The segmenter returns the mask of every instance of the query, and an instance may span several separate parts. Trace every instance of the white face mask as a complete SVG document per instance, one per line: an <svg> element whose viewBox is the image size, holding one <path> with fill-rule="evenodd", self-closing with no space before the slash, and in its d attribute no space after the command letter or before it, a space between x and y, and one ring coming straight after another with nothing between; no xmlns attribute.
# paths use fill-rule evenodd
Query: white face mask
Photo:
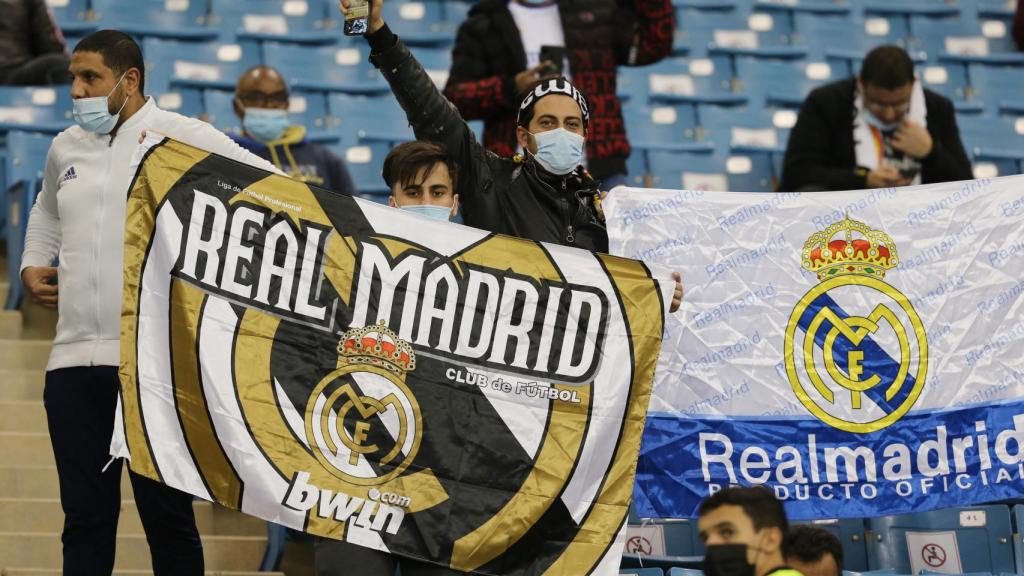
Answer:
<svg viewBox="0 0 1024 576"><path fill-rule="evenodd" d="M127 95L117 114L111 114L109 110L109 97L117 88L126 76L126 71L121 77L107 96L73 99L73 117L76 123L83 129L89 132L99 134L109 134L117 124L121 113L128 100Z"/></svg>
<svg viewBox="0 0 1024 576"><path fill-rule="evenodd" d="M547 171L556 175L567 175L582 164L584 139L581 135L567 131L563 128L555 129L531 135L535 138L537 146L537 152L533 154L535 160Z"/></svg>

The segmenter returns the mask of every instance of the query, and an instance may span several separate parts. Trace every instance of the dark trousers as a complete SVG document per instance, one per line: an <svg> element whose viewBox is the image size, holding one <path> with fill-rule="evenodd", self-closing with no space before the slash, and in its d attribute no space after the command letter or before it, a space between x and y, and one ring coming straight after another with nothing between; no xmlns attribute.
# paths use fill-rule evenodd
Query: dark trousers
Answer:
<svg viewBox="0 0 1024 576"><path fill-rule="evenodd" d="M317 576L395 576L397 567L401 567L401 576L465 576L465 573L456 571L429 563L415 561L345 542L323 538L317 538L315 546L315 563Z"/></svg>
<svg viewBox="0 0 1024 576"><path fill-rule="evenodd" d="M118 368L109 366L58 369L46 373L44 398L50 436L55 456L65 520L62 537L64 576L110 576L114 566L117 526L120 510L122 460L115 461L103 471L110 459L109 453L118 391ZM196 527L191 496L129 471L134 496L151 552L155 576L201 576L204 572L202 544Z"/></svg>
<svg viewBox="0 0 1024 576"><path fill-rule="evenodd" d="M24 86L42 85L70 84L72 80L69 70L70 61L67 56L62 53L48 53L34 58L22 64L0 70L0 84Z"/></svg>

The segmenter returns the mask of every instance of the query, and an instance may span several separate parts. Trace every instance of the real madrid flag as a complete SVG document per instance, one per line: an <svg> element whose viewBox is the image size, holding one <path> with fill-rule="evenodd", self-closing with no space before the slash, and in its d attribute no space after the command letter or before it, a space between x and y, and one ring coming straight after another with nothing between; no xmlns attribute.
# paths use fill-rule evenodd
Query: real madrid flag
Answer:
<svg viewBox="0 0 1024 576"><path fill-rule="evenodd" d="M757 194L686 191L626 190L605 202L614 252L681 269L687 289L681 312L669 318L638 469L636 505L641 516L679 518L695 516L701 499L728 485L767 485L786 503L790 516L803 519L872 516L986 502L1024 495L1024 176L895 189L803 194Z"/></svg>
<svg viewBox="0 0 1024 576"><path fill-rule="evenodd" d="M482 574L616 574L640 439L662 332L666 290L640 262L527 241L434 221L308 186L151 134L142 150L127 207L121 373L124 428L112 452L130 457L132 470L193 494L295 529Z"/></svg>

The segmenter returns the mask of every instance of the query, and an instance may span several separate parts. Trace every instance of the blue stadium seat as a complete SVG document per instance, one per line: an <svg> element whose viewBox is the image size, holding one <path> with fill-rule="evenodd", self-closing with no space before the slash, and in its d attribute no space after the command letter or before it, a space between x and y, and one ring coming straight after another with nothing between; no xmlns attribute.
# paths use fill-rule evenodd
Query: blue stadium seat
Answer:
<svg viewBox="0 0 1024 576"><path fill-rule="evenodd" d="M729 156L726 167L728 173L731 168L730 183L736 190L751 191L773 191L781 177L781 166L790 129L795 121L795 113L789 110L739 109L728 109L711 106L703 106L698 109L702 138L710 139L719 150L728 150Z"/></svg>
<svg viewBox="0 0 1024 576"><path fill-rule="evenodd" d="M426 71L434 81L435 85L443 89L448 77L452 62L452 58L451 51L447 48L417 48L413 49L414 55Z"/></svg>
<svg viewBox="0 0 1024 576"><path fill-rule="evenodd" d="M60 132L72 124L70 86L42 87L20 87L0 86L0 133L7 130L22 130L53 133Z"/></svg>
<svg viewBox="0 0 1024 576"><path fill-rule="evenodd" d="M694 570L702 570L704 557L700 556L640 556L628 554L623 554L620 564L620 570L633 570L639 568L657 568L668 571L674 568L684 568Z"/></svg>
<svg viewBox="0 0 1024 576"><path fill-rule="evenodd" d="M337 31L331 29L331 22L324 18L323 6L314 0L209 0L211 10L210 25L220 32L222 40L228 42L246 40L259 42L270 41L304 44L333 44L339 35Z"/></svg>
<svg viewBox="0 0 1024 576"><path fill-rule="evenodd" d="M458 22L445 22L444 4L436 0L420 1L416 0L408 0L404 2L385 2L383 9L383 15L390 28L408 44L414 46L426 46L449 45L453 43Z"/></svg>
<svg viewBox="0 0 1024 576"><path fill-rule="evenodd" d="M46 159L53 136L12 130L7 135L7 148L4 158L5 191L4 196L4 209L6 217L4 228L7 252L7 262L9 278L14 279L11 283L5 307L9 309L18 309L23 295L23 287L18 281L28 216L41 186Z"/></svg>
<svg viewBox="0 0 1024 576"><path fill-rule="evenodd" d="M389 147L386 143L379 143L364 144L352 146L334 145L331 148L345 163L348 170L353 179L358 196L382 203L386 203L390 191L385 184L382 175L383 162L389 151Z"/></svg>
<svg viewBox="0 0 1024 576"><path fill-rule="evenodd" d="M729 175L726 171L727 154L704 150L696 152L660 151L656 150L648 152L648 160L654 188L685 189L709 191L726 191L734 189L731 184Z"/></svg>
<svg viewBox="0 0 1024 576"><path fill-rule="evenodd" d="M668 571L668 576L703 576L704 573L703 570L693 568L689 568L673 567Z"/></svg>
<svg viewBox="0 0 1024 576"><path fill-rule="evenodd" d="M710 54L721 54L776 58L799 58L805 54L805 49L791 45L791 31L788 18L775 16L767 12L742 13L734 11L709 11L684 8L677 11L677 32L678 40L688 45L690 55L703 56Z"/></svg>
<svg viewBox="0 0 1024 576"><path fill-rule="evenodd" d="M645 519L641 518L636 521L631 521L630 525L643 526L652 526L660 528L664 537L665 547L665 553L670 556L696 556L704 553L704 548L700 540L696 521L687 519ZM676 184L675 188L680 187Z"/></svg>
<svg viewBox="0 0 1024 576"><path fill-rule="evenodd" d="M156 94L207 89L233 90L239 77L248 69L260 63L258 51L252 46L214 42L184 42L147 38L142 43L147 75L147 93Z"/></svg>
<svg viewBox="0 0 1024 576"><path fill-rule="evenodd" d="M844 519L842 520L830 520L810 522L797 522L793 524L809 524L828 531L838 539L843 549L843 568L855 572L863 572L869 570L864 519Z"/></svg>
<svg viewBox="0 0 1024 576"><path fill-rule="evenodd" d="M186 40L210 40L217 37L217 31L206 26L207 5L205 0L91 0L93 19L98 28L115 28L135 36L172 38Z"/></svg>
<svg viewBox="0 0 1024 576"><path fill-rule="evenodd" d="M241 133L241 122L235 113L233 108L234 92L215 90L210 90L203 93L204 108L205 112L204 119L219 130L231 133Z"/></svg>
<svg viewBox="0 0 1024 576"><path fill-rule="evenodd" d="M1000 103L1004 101L1024 99L1024 68L1014 67L999 67L979 65L975 64L967 68L970 80L972 97L984 101L990 110L995 111L1000 108Z"/></svg>
<svg viewBox="0 0 1024 576"><path fill-rule="evenodd" d="M916 70L918 77L925 87L950 99L956 104L964 105L972 96L972 90L970 89L966 65L954 62L930 62L922 66L918 66ZM983 110L983 106L979 102L978 107L979 112Z"/></svg>
<svg viewBox="0 0 1024 576"><path fill-rule="evenodd" d="M664 576L665 572L660 568L626 568L624 569L620 569L619 574L623 576Z"/></svg>
<svg viewBox="0 0 1024 576"><path fill-rule="evenodd" d="M81 37L97 29L96 25L89 20L89 0L68 0L64 3L54 2L47 2L48 7L65 37Z"/></svg>
<svg viewBox="0 0 1024 576"><path fill-rule="evenodd" d="M957 120L962 140L968 153L976 163L984 163L989 164L990 175L1006 176L1020 173L1021 162L1024 161L1024 120L1001 117L978 117L960 115ZM990 173L993 166L996 174Z"/></svg>
<svg viewBox="0 0 1024 576"><path fill-rule="evenodd" d="M826 83L845 77L845 74L839 74L826 62L812 62L768 61L750 58L739 58L736 63L740 92L749 96L752 105L796 109L800 107L809 92L814 88Z"/></svg>
<svg viewBox="0 0 1024 576"><path fill-rule="evenodd" d="M341 133L341 144L348 146L371 143L385 143L389 147L405 141L414 140L414 134L408 123L405 113L391 94L376 97L342 94L330 94L328 98L328 109L331 120L330 129Z"/></svg>
<svg viewBox="0 0 1024 576"><path fill-rule="evenodd" d="M313 47L293 45L281 43L265 43L264 48L264 63L277 69L283 74L290 85L300 89L330 92L344 92L358 94L381 94L389 92L389 87L375 68L368 62L369 48L365 43L348 46L321 46Z"/></svg>
<svg viewBox="0 0 1024 576"><path fill-rule="evenodd" d="M965 508L958 508L870 519L867 525L874 537L868 541L868 561L872 568L894 568L897 572L909 573L911 569L907 538L907 532L955 532L962 570L966 572L1014 572L1013 550L1010 543L1012 539L1009 508L1000 504Z"/></svg>
<svg viewBox="0 0 1024 576"><path fill-rule="evenodd" d="M691 104L672 106L656 106L652 107L633 105L626 107L622 112L632 148L670 150L679 148L690 149L689 145L697 139L696 107Z"/></svg>
<svg viewBox="0 0 1024 576"><path fill-rule="evenodd" d="M620 77L627 79L625 89L630 90L638 96L637 100L642 104L645 98L652 102L673 104L712 103L720 105L739 105L746 102L746 97L734 93L733 66L730 58L719 56L708 58L691 58L671 57L653 65L641 68L620 69Z"/></svg>
<svg viewBox="0 0 1024 576"><path fill-rule="evenodd" d="M888 35L882 34L866 25L863 20L810 13L800 13L795 15L795 37L794 42L798 45L805 46L811 59L828 62L838 68L837 72L839 76L852 75L859 71L852 68L852 61L859 62L869 50L879 45L895 43L895 39Z"/></svg>

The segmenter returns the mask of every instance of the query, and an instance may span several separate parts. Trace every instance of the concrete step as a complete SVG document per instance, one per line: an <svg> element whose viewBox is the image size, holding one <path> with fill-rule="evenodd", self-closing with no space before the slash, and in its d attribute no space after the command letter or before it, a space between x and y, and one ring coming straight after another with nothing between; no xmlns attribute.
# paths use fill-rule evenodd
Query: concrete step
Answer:
<svg viewBox="0 0 1024 576"><path fill-rule="evenodd" d="M0 340L13 339L19 339L22 335L22 316L20 312L16 310L0 310ZM0 307L6 300L6 290L0 285Z"/></svg>
<svg viewBox="0 0 1024 576"><path fill-rule="evenodd" d="M11 466L5 465L0 468L0 498L18 498L59 499L59 487L57 471L53 465L47 466ZM123 473L121 485L122 499L131 499L132 493L128 473Z"/></svg>
<svg viewBox="0 0 1024 576"><path fill-rule="evenodd" d="M10 432L2 431L0 435L0 462L7 467L24 467L55 466L53 454L48 433L34 432Z"/></svg>
<svg viewBox="0 0 1024 576"><path fill-rule="evenodd" d="M0 532L60 532L63 526L63 512L58 498L0 498ZM202 535L235 536L262 536L266 534L266 521L204 501L195 501L193 505L198 529ZM119 535L138 535L144 532L135 502L131 500L124 500L122 505L118 528Z"/></svg>
<svg viewBox="0 0 1024 576"><path fill-rule="evenodd" d="M61 576L60 570L48 570L44 568L4 568L0 567L0 576ZM285 576L285 572L237 572L218 570L206 571L206 576ZM153 571L137 570L115 570L111 576L153 576Z"/></svg>
<svg viewBox="0 0 1024 576"><path fill-rule="evenodd" d="M41 432L45 433L48 431L46 413L42 402L37 400L31 401L0 401L0 432Z"/></svg>
<svg viewBox="0 0 1024 576"><path fill-rule="evenodd" d="M22 568L4 568L0 567L0 576L62 576L61 570ZM250 572L228 571L206 571L204 576L285 576L284 572L258 572L254 571ZM155 573L151 571L139 570L115 570L111 576L151 576Z"/></svg>
<svg viewBox="0 0 1024 576"><path fill-rule="evenodd" d="M0 401L27 401L31 400L42 401L45 378L45 371L40 369L30 370L18 370L0 369Z"/></svg>
<svg viewBox="0 0 1024 576"><path fill-rule="evenodd" d="M51 570L60 569L62 562L62 548L59 532L0 532L0 562L7 566L23 566ZM207 569L214 571L257 571L266 547L266 537L220 536L203 536L204 555ZM143 535L118 535L115 569L149 571L152 567L148 545Z"/></svg>
<svg viewBox="0 0 1024 576"><path fill-rule="evenodd" d="M51 342L46 340L5 340L0 342L0 366L7 370L44 370L50 353Z"/></svg>

